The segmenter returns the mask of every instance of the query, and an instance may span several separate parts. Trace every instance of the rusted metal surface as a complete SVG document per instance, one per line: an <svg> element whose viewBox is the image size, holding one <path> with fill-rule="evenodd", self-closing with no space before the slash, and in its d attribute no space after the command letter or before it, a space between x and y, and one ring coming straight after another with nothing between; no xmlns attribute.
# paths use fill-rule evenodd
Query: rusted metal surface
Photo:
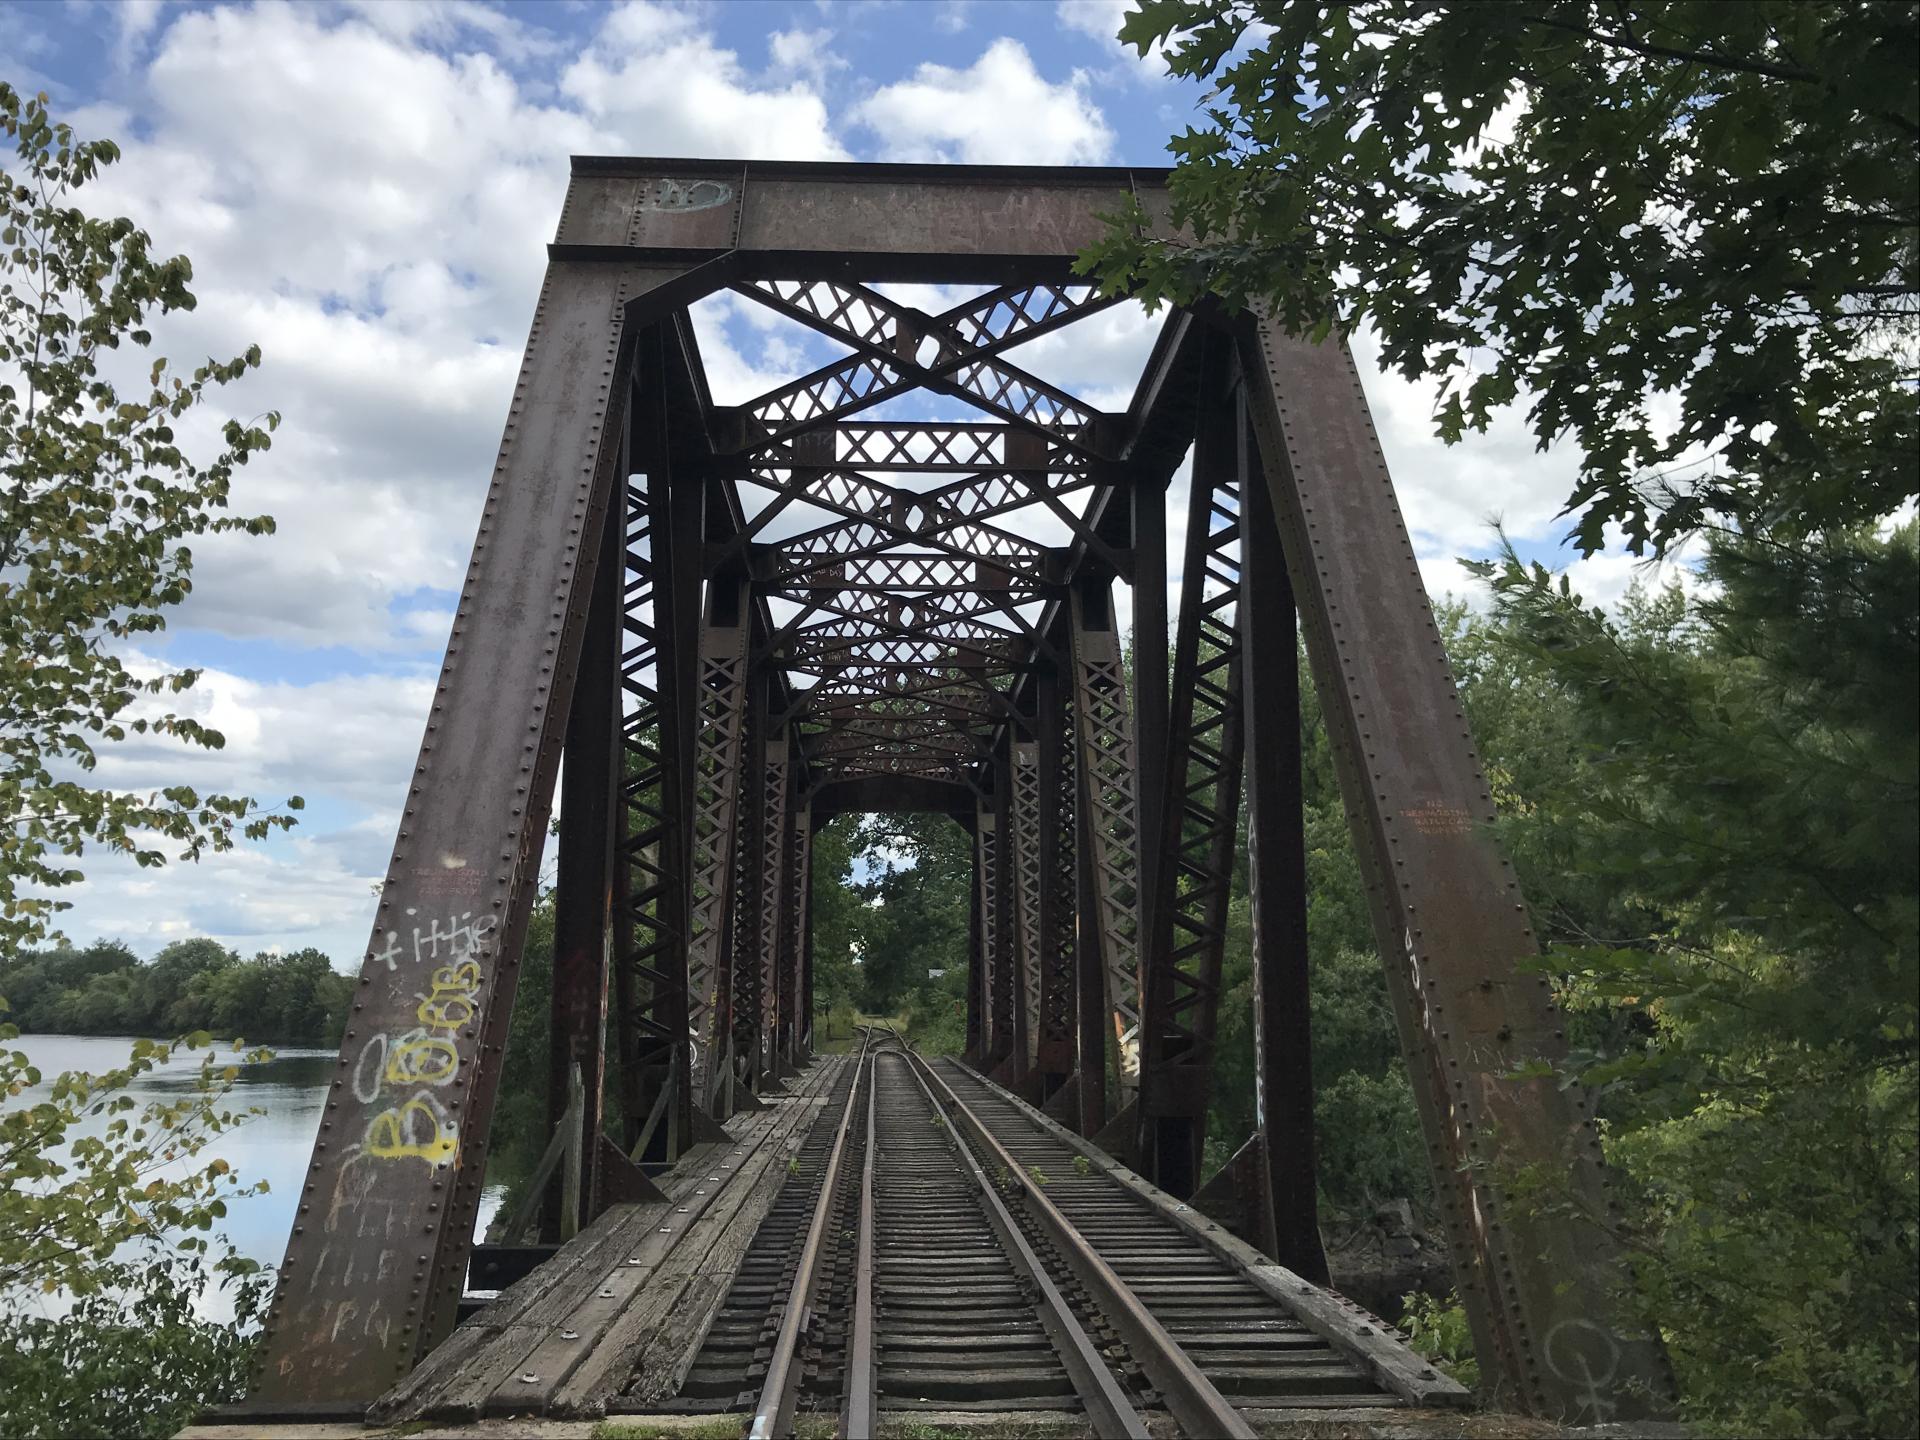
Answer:
<svg viewBox="0 0 1920 1440"><path fill-rule="evenodd" d="M549 268L393 854L272 1306L251 1397L258 1403L363 1402L377 1395L452 1328L472 1242L499 1066L586 618L602 525L615 492L619 430L631 359L621 325L630 302L671 303L678 271L557 263Z"/></svg>
<svg viewBox="0 0 1920 1440"><path fill-rule="evenodd" d="M1564 1180L1576 1207L1605 1215L1611 1202L1589 1095L1529 1066L1565 1059L1566 1039L1545 977L1521 969L1538 948L1515 877L1487 831L1495 812L1358 379L1346 346L1294 340L1268 321L1249 320L1240 332L1259 447L1363 869L1443 1215L1483 1374L1503 1403L1586 1422L1623 1419L1666 1409L1672 1384L1661 1346L1629 1323L1616 1298L1626 1262L1607 1231L1512 1201L1510 1176L1538 1167Z"/></svg>
<svg viewBox="0 0 1920 1440"><path fill-rule="evenodd" d="M1238 629L1243 649L1247 763L1249 908L1252 922L1256 1118L1263 1231L1271 1233L1274 1259L1317 1284L1328 1283L1328 1267L1318 1223L1310 1012L1307 864L1301 765L1301 728L1296 613L1270 497L1253 450L1243 399L1236 395L1233 430L1243 508L1244 583Z"/></svg>
<svg viewBox="0 0 1920 1440"><path fill-rule="evenodd" d="M1071 615L1072 655L1080 785L1075 799L1089 814L1081 836L1090 847L1097 911L1082 922L1097 927L1106 994L1117 1047L1121 1088L1130 1091L1138 1085L1140 1008L1140 854L1142 841L1137 796L1138 775L1125 665L1114 621L1109 582L1095 578L1074 586Z"/></svg>
<svg viewBox="0 0 1920 1440"><path fill-rule="evenodd" d="M603 535L582 642L583 654L564 742L555 903L547 1115L550 1128L559 1126L568 1109L569 1076L577 1073L581 1082L580 1134L596 1138L602 1129L609 967L612 944L615 806L619 791L620 712L618 674L623 526L610 514ZM548 1196L542 1231L546 1239L570 1238L575 1229L590 1222L602 1204L599 1147L589 1141L580 1151L581 1183L577 1206L568 1218L560 1184Z"/></svg>
<svg viewBox="0 0 1920 1440"><path fill-rule="evenodd" d="M693 1038L689 1065L694 1103L709 1110L724 1061L721 1053L729 1038L729 976L722 962L723 937L728 933L734 874L735 811L739 800L747 703L749 611L745 581L717 579L709 587L708 611L700 642L692 845L692 904L688 964L689 1024Z"/></svg>
<svg viewBox="0 0 1920 1440"><path fill-rule="evenodd" d="M1143 978L1142 1078L1136 1156L1141 1171L1170 1192L1186 1196L1199 1184L1240 806L1244 737L1242 693L1243 532L1235 401L1226 386L1226 346L1216 344L1211 354L1190 483L1181 601L1174 647L1171 714L1159 825L1145 827L1144 853L1157 856Z"/></svg>
<svg viewBox="0 0 1920 1440"><path fill-rule="evenodd" d="M790 163L577 157L555 249L562 255L581 251L596 256L635 247L703 258L737 251L741 268L777 278L805 273L815 260L858 256L873 278L960 281L1022 278L1068 281L1074 256L1104 232L1098 214L1111 213L1134 193L1154 212L1164 211L1163 170L1008 167L794 165Z"/></svg>
<svg viewBox="0 0 1920 1440"><path fill-rule="evenodd" d="M1561 1047L1517 891L1483 827L1491 809L1349 360L1249 323L1176 312L1162 329L1130 405L1109 413L1035 372L1020 347L1109 306L1069 266L1129 194L1162 224L1164 172L578 159L543 296L268 1332L260 1404L358 1403L406 1371L452 1324L483 1175L486 1133L562 740L567 752L553 1020L555 1074L582 1074L584 1131L599 1133L609 1042L619 1053L621 1146L586 1145L572 1224L718 1130L712 1117L771 1095L812 1043L812 830L851 809L948 813L973 834L968 1055L1183 1195L1200 1177L1242 764L1249 780L1259 1131L1232 1171L1256 1192L1253 1232L1299 1276L1322 1274L1315 1215L1293 606L1301 606L1467 1302L1486 1369L1526 1409L1598 1420L1657 1407L1666 1382L1658 1347L1608 1317L1620 1257L1568 1221L1516 1213L1505 1177L1528 1163L1565 1171L1590 1209L1607 1203L1586 1097L1513 1072ZM846 353L737 407L712 402L685 305L722 287L824 337ZM1198 442L1172 689L1167 684L1163 487ZM1106 1296L1176 1390L1191 1380L1096 1265L1079 1281ZM990 287L930 314L885 287L902 279ZM570 1350L569 1405L593 1404L618 1361ZM1113 617L1117 584L1131 584L1139 640L1132 680ZM786 1320L799 1325L822 1247L814 1245ZM1194 1423L1225 1420L1187 1389ZM1235 399L1231 352L1250 377Z"/></svg>
<svg viewBox="0 0 1920 1440"><path fill-rule="evenodd" d="M1034 682L1039 855L1036 935L1039 948L1039 1000L1036 1016L1035 1062L1042 1100L1055 1093L1075 1070L1077 1061L1074 1007L1077 955L1074 873L1075 768L1072 724L1059 680L1059 661L1051 657L1040 662Z"/></svg>

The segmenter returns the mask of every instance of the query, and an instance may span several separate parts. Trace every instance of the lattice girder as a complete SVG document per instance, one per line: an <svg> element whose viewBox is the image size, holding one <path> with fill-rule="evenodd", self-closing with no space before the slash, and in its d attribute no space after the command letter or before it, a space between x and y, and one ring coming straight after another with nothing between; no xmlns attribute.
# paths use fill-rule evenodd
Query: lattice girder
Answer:
<svg viewBox="0 0 1920 1440"><path fill-rule="evenodd" d="M693 1037L690 1069L695 1100L705 1103L714 1075L720 984L720 953L733 872L734 811L736 806L747 691L749 612L742 586L733 624L709 622L702 632L696 730L692 866L693 895L692 932L689 948L689 1023Z"/></svg>
<svg viewBox="0 0 1920 1440"><path fill-rule="evenodd" d="M1123 659L1112 621L1110 594L1104 588L1090 596L1085 587L1074 587L1071 606L1074 694L1081 781L1077 799L1089 808L1096 886L1098 931L1123 1087L1138 1083L1141 1012L1141 913L1139 889L1140 843L1132 717Z"/></svg>
<svg viewBox="0 0 1920 1440"><path fill-rule="evenodd" d="M1030 428L1073 449L1085 451L1097 414L1068 393L993 355L1015 340L1031 338L1108 303L1085 286L1074 300L1066 289L1055 289L1035 315L1016 302L1019 290L995 290L934 317L896 305L875 291L849 282L757 282L736 287L739 292L855 348L857 353L743 405L749 432L775 441L866 408L911 389L922 388L953 396L1022 428Z"/></svg>

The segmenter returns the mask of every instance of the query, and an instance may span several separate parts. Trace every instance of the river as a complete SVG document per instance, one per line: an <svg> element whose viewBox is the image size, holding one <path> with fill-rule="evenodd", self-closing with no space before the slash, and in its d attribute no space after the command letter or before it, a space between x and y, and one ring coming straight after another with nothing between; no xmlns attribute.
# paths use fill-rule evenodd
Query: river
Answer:
<svg viewBox="0 0 1920 1440"><path fill-rule="evenodd" d="M230 1108L262 1111L212 1141L196 1163L225 1158L245 1185L264 1179L268 1192L231 1202L220 1229L238 1252L274 1269L282 1257L318 1127L337 1051L281 1046L264 1062L241 1066ZM0 1094L0 1106L13 1109L45 1098L56 1075L75 1070L98 1073L127 1064L132 1038L23 1034L5 1047L25 1052L42 1076L42 1084L10 1099ZM202 1051L186 1053L136 1079L129 1092L142 1106L153 1100L177 1101L192 1092ZM483 1234L505 1189L489 1185L484 1192L476 1231ZM107 1117L89 1117L75 1133L103 1133ZM202 1312L220 1319L225 1297L208 1297Z"/></svg>

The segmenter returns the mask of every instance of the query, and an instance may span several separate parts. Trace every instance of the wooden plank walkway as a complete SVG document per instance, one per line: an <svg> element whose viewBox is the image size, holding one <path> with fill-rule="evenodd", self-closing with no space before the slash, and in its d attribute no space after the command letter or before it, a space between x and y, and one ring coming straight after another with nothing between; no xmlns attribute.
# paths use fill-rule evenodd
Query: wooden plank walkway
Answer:
<svg viewBox="0 0 1920 1440"><path fill-rule="evenodd" d="M458 1328L368 1412L368 1424L385 1425L428 1419L459 1421L491 1416L596 1414L627 1377L639 1352L665 1326L684 1327L695 1346L726 1290L722 1279L745 1249L785 1178L788 1158L798 1150L846 1061L843 1056L817 1058L785 1096L769 1096L767 1108L735 1117L727 1126L732 1144L714 1143L689 1152L664 1185L669 1203L614 1206L562 1249Z"/></svg>

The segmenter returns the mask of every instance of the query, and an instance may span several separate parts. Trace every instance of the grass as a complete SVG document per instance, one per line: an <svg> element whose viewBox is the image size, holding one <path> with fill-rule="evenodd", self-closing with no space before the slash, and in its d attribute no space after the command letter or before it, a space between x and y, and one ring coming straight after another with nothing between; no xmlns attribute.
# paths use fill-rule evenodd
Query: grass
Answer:
<svg viewBox="0 0 1920 1440"><path fill-rule="evenodd" d="M745 1429L748 1418L739 1414L700 1418L688 1417L687 1423L669 1424L653 1420L605 1420L596 1425L591 1433L591 1440L739 1440Z"/></svg>
<svg viewBox="0 0 1920 1440"><path fill-rule="evenodd" d="M845 1012L830 1012L820 1023L815 1039L816 1053L843 1054L856 1052L859 1044L859 1025L890 1026L904 1035L909 1025L906 1014L888 1015L870 1015L856 1012L848 1019Z"/></svg>

